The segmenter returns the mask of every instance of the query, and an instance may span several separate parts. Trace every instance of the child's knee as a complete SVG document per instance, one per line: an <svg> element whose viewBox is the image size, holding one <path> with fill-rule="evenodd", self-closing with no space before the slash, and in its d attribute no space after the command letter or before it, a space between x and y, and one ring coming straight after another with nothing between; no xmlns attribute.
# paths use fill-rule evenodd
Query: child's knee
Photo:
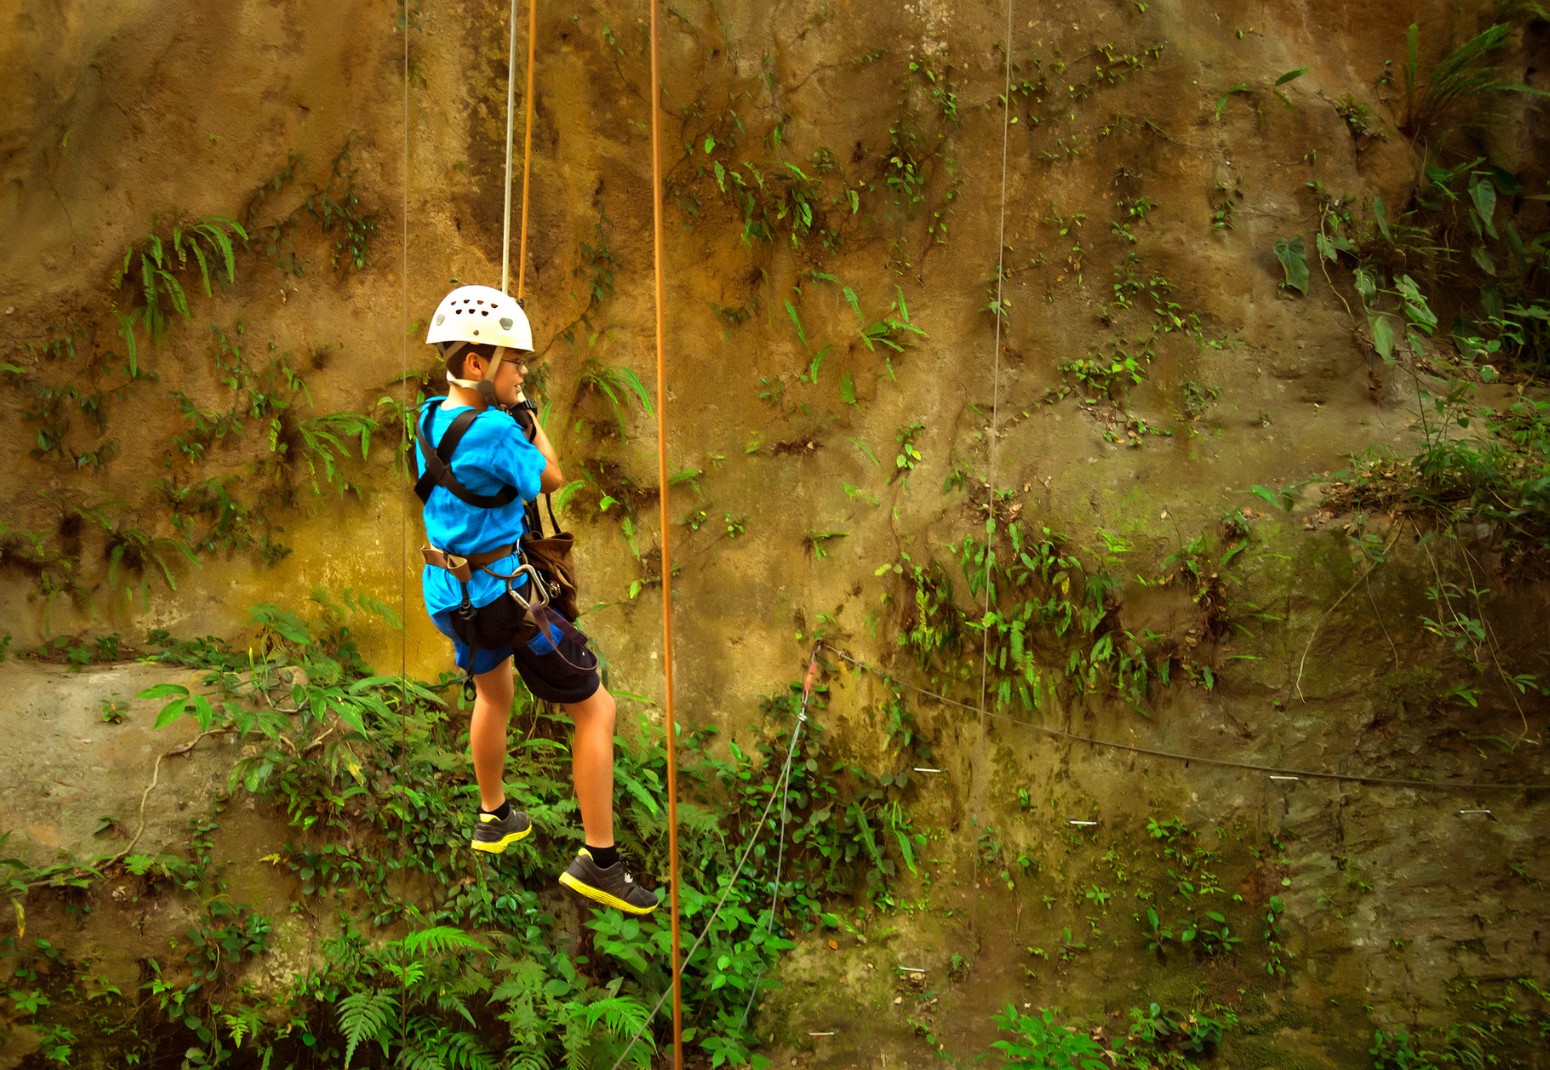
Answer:
<svg viewBox="0 0 1550 1070"><path fill-rule="evenodd" d="M593 696L571 709L573 720L578 723L604 730L612 734L616 722L617 704L613 696L602 687Z"/></svg>

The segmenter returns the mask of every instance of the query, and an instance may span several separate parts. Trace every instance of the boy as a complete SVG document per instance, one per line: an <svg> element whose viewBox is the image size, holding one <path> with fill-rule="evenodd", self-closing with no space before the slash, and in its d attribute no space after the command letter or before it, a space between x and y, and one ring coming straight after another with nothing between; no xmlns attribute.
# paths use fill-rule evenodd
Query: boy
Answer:
<svg viewBox="0 0 1550 1070"><path fill-rule="evenodd" d="M552 609L526 610L535 595L531 573L521 573L517 547L524 528L524 503L565 484L552 443L527 409L518 408L532 345L530 324L518 303L499 289L464 285L447 294L435 311L426 342L439 348L447 367L448 396L427 401L418 418L419 447L416 451L428 541L422 584L426 605L437 627L453 641L458 665L472 676L475 692L469 739L481 804L472 838L472 849L498 855L531 832L530 818L507 802L503 786L507 721L513 697L513 668L536 698L562 705L574 722L573 773L586 844L559 879L563 885L592 900L634 914L648 914L658 906L657 895L640 887L620 862L613 837L613 741L617 704L603 686L585 635Z"/></svg>

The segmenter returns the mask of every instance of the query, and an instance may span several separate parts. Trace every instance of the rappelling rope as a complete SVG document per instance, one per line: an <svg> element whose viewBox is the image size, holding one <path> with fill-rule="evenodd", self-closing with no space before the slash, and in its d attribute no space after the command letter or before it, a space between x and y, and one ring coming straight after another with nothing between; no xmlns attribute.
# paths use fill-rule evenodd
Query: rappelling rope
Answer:
<svg viewBox="0 0 1550 1070"><path fill-rule="evenodd" d="M512 190L512 177L513 129L517 24L517 0L511 0L509 21L508 70L507 88L505 156L501 291L509 293L509 275ZM524 160L524 177L528 169ZM529 1L536 9L536 0ZM519 255L519 260L526 258Z"/></svg>
<svg viewBox="0 0 1550 1070"><path fill-rule="evenodd" d="M526 80L524 149L522 177L522 196L519 241L518 274L517 290L515 295L520 303L524 295L527 239L528 229L532 134L535 99L534 83L536 64L536 0L529 0L528 50Z"/></svg>
<svg viewBox="0 0 1550 1070"><path fill-rule="evenodd" d="M983 718L995 718L1064 740L1183 763L1195 763L1262 773L1270 775L1425 790L1496 791L1550 791L1550 784L1448 782L1307 770L1173 752L1095 738L1064 731L959 701L910 682L852 656L825 642L824 647L841 659L861 670L871 673L893 684L951 707L978 713Z"/></svg>
<svg viewBox="0 0 1550 1070"><path fill-rule="evenodd" d="M724 889L695 941L682 961L686 968L718 920L720 913L736 884L769 819L771 811L777 798L781 800L782 810L780 841L783 850L787 816L786 805L789 795L790 774L801 731L807 720L807 708L816 678L817 654L821 642L813 650L804 684L801 704L781 772L758 820L754 825L730 878L726 880ZM610 1070L617 1070L646 1031L670 995L676 992L676 985L665 991L645 1018L645 1023L632 1038ZM776 877L776 893L778 897L780 878L778 861ZM775 904L772 900L772 918Z"/></svg>
<svg viewBox="0 0 1550 1070"><path fill-rule="evenodd" d="M669 879L674 1062L675 1070L683 1066L678 832L677 811L676 735L674 708L674 657L672 615L672 562L670 550L669 485L667 450L667 397L665 367L665 292L663 244L663 200L660 137L659 1L652 0L650 21L651 85L650 93L653 218L653 252L655 303L658 491L661 550L664 697L670 875Z"/></svg>

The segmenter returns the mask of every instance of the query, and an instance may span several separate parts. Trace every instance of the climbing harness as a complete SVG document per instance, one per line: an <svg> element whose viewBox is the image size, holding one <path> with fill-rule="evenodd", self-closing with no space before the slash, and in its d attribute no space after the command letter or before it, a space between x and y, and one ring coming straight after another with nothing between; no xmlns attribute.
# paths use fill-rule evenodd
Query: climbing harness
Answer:
<svg viewBox="0 0 1550 1070"><path fill-rule="evenodd" d="M558 647L555 616L562 616L568 623L577 617L574 565L570 558L571 534L560 530L553 512L552 501L547 501L554 534L544 536L542 521L535 502L524 503L527 532L515 544L506 544L487 551L466 555L430 545L422 546L422 558L427 565L444 569L458 579L462 598L452 613L462 627L471 628L478 611L472 602L467 588L476 569L502 581L525 622L550 641L551 653L576 672L591 672L597 665L577 665ZM423 506L438 486L475 508L492 509L508 505L518 497L517 488L506 484L495 495L474 492L456 478L451 462L455 450L481 413L468 408L458 413L433 448L430 438L430 424L437 400L426 402L416 423L416 437L424 469L414 488ZM514 554L520 559L518 568L507 574L491 566ZM471 675L465 682L465 692L472 682Z"/></svg>
<svg viewBox="0 0 1550 1070"><path fill-rule="evenodd" d="M429 544L421 548L425 564L444 569L458 579L462 590L462 602L455 612L463 620L471 619L475 611L468 594L468 584L476 568L505 582L508 594L515 600L528 620L536 626L543 627L537 611L550 603L549 586L536 568L524 558L516 570L508 574L497 571L490 565L515 553L521 558L521 544L507 544L488 551L464 556ZM470 408L459 412L435 446L430 443L430 423L437 401L426 402L416 423L416 435L424 470L415 486L415 493L424 505L437 487L444 489L469 505L483 509L497 509L509 504L519 496L516 486L504 485L495 495L473 492L457 479L451 465L453 453L481 413Z"/></svg>
<svg viewBox="0 0 1550 1070"><path fill-rule="evenodd" d="M480 413L472 409L466 409L458 413L437 445L432 447L429 436L429 426L437 398L425 404L416 423L416 437L421 453L424 471L415 484L415 493L423 504L427 503L432 490L437 487L445 489L467 504L482 509L503 508L517 498L519 492L515 486L505 485L494 495L476 493L457 480L450 463L452 455Z"/></svg>

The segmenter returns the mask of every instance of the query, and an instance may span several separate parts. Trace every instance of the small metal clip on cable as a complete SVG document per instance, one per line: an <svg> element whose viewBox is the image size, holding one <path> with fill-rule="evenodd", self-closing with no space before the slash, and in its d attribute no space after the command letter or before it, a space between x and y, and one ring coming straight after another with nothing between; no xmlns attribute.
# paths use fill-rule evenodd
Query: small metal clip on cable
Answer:
<svg viewBox="0 0 1550 1070"><path fill-rule="evenodd" d="M1097 826L1100 822L1091 820L1078 820L1072 819L1067 821L1069 825L1081 827L1088 827Z"/></svg>
<svg viewBox="0 0 1550 1070"><path fill-rule="evenodd" d="M1483 815L1489 820L1496 820L1491 810L1481 808L1479 809L1462 809L1458 811L1459 816L1472 815Z"/></svg>
<svg viewBox="0 0 1550 1070"><path fill-rule="evenodd" d="M1301 778L1297 776L1289 775L1269 774L1268 779L1275 781L1281 781L1300 782Z"/></svg>

